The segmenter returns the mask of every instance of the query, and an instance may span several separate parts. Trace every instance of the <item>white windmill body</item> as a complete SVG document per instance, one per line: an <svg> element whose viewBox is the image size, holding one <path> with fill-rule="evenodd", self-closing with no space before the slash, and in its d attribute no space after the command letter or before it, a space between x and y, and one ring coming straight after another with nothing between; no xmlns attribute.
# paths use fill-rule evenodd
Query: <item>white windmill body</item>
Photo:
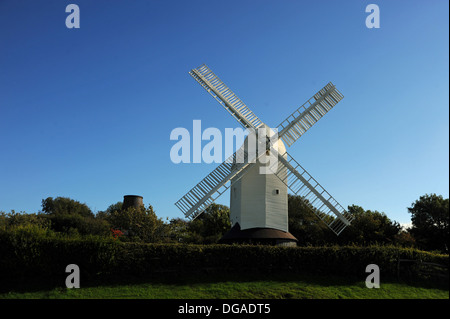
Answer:
<svg viewBox="0 0 450 319"><path fill-rule="evenodd" d="M284 232L288 232L288 187L274 174L261 174L261 171L266 165L258 161L240 178L236 177L231 180L230 197L230 219L232 228L237 222L242 230L256 228L270 228L279 230ZM279 153L284 154L286 150L282 141L278 140L274 146L277 148ZM246 150L248 143L248 137L243 146ZM271 129L266 126L266 129Z"/></svg>
<svg viewBox="0 0 450 319"><path fill-rule="evenodd" d="M222 237L221 242L229 243L245 241L278 244L282 245L295 243L296 239L288 231L288 190L295 195L299 195L311 207L314 214L320 219L338 236L350 223L354 218L288 153L285 146L290 146L296 141L344 97L330 82L294 112L277 127L277 134L260 120L210 69L205 64L195 69L191 70L190 75L209 93L242 125L258 137L267 136L270 140L258 140L256 157L250 156L252 150L247 143L210 173L179 200L174 204L190 219L194 219L207 209L217 198L230 188L230 216L232 229ZM272 162L260 160L268 155Z"/></svg>

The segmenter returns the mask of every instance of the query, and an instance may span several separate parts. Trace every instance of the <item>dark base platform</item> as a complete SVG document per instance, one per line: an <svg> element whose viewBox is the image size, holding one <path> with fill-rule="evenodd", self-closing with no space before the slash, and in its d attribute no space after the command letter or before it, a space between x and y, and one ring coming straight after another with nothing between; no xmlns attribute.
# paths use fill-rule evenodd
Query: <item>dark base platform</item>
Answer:
<svg viewBox="0 0 450 319"><path fill-rule="evenodd" d="M297 240L293 235L288 232L283 231L271 228L254 228L242 230L241 231L239 223L236 223L219 241L219 243L224 244L231 244L235 243L244 244L260 244L282 246L296 246Z"/></svg>

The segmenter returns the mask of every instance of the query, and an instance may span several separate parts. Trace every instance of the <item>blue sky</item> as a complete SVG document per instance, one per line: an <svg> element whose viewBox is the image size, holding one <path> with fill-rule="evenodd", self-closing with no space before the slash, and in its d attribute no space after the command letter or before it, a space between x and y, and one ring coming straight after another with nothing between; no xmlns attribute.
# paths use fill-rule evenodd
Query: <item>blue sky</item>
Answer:
<svg viewBox="0 0 450 319"><path fill-rule="evenodd" d="M426 192L449 196L449 5L447 0L395 1L285 1L248 0L206 1L91 1L22 1L2 0L0 8L0 212L13 210L31 213L41 210L41 200L47 197L65 196L84 202L94 211L103 210L128 194L142 194L145 204L152 204L159 217L183 217L173 204L218 164L173 164L170 159L170 149L176 143L169 138L173 128L182 127L192 130L193 119L200 119L203 127L234 128L240 125L187 74L189 70L205 63L269 126L274 127L331 80L346 97L287 151L345 207L354 204L373 210L385 212L390 219L403 223L411 222L407 207ZM380 29L369 29L365 27L366 5L376 3L380 9ZM72 2L80 7L80 29L67 29L65 7ZM218 202L229 205L229 196L226 192Z"/></svg>

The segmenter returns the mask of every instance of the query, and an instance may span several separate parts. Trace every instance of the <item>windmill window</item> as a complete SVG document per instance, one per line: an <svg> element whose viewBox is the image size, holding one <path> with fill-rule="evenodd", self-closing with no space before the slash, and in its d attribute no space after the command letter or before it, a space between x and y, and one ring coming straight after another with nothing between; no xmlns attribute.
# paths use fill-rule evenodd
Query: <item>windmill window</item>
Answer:
<svg viewBox="0 0 450 319"><path fill-rule="evenodd" d="M278 195L279 193L279 189L275 189L275 195Z"/></svg>

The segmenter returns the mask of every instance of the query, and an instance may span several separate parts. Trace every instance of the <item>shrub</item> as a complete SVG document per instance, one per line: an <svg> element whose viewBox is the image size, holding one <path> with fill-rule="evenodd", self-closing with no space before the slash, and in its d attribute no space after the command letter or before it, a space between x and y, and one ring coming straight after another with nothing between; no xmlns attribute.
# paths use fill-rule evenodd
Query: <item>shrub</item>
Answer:
<svg viewBox="0 0 450 319"><path fill-rule="evenodd" d="M0 274L7 278L23 278L31 276L39 276L43 278L56 278L63 286L65 275L65 267L69 264L78 264L84 281L101 277L105 275L118 277L129 276L158 276L162 273L193 273L207 271L238 273L277 273L330 274L366 278L365 269L368 264L377 264L384 278L396 275L398 258L419 260L448 265L448 255L442 255L409 248L402 248L391 246L380 246L360 247L356 246L308 247L283 247L240 245L197 245L175 244L154 244L122 242L98 237L74 238L43 237L38 234L24 233L19 236L0 231Z"/></svg>

